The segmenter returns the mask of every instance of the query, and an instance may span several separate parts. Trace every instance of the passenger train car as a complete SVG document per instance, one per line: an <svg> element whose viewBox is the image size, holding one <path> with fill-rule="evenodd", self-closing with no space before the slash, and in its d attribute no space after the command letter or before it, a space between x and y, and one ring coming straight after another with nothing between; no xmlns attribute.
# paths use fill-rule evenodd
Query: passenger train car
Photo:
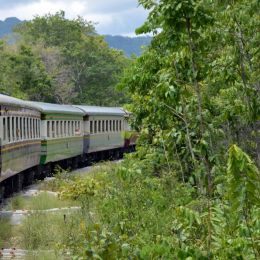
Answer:
<svg viewBox="0 0 260 260"><path fill-rule="evenodd" d="M92 106L75 106L84 112L84 154L93 154L102 151L108 151L112 149L122 149L124 146L124 138L123 133L125 129L126 123L126 112L119 108L102 107Z"/></svg>
<svg viewBox="0 0 260 260"><path fill-rule="evenodd" d="M79 161L81 156L83 153L83 119L84 113L80 110L72 106L66 105L62 105L52 104L37 102L28 102L41 111L41 153L40 164L47 167L40 167L49 174L51 170L51 164L59 161L61 166L65 168L72 166L72 162Z"/></svg>
<svg viewBox="0 0 260 260"><path fill-rule="evenodd" d="M0 199L12 192L20 190L23 186L31 183L35 177L43 178L51 173L57 164L64 168L75 168L80 164L85 164L91 161L112 158L118 158L122 156L123 152L133 150L135 146L135 135L131 134L127 120L130 114L121 108L73 105L61 105L38 102L24 101L0 94L0 104L1 108L0 121Z"/></svg>
<svg viewBox="0 0 260 260"><path fill-rule="evenodd" d="M40 133L41 113L33 106L21 100L3 95L0 95L0 104L1 108L0 121L0 184L9 178L15 176L11 180L12 184L11 185L13 191L19 190L24 177L22 173L26 170L38 166L40 161L41 141ZM34 172L30 170L27 180L31 179Z"/></svg>

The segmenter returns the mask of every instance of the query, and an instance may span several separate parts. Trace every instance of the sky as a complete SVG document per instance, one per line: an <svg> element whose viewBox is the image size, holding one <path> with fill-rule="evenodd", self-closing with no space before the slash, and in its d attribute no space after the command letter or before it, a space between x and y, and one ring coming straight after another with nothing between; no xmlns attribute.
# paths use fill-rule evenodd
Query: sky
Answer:
<svg viewBox="0 0 260 260"><path fill-rule="evenodd" d="M61 10L65 11L67 18L72 19L81 16L87 20L97 23L95 27L99 34L123 35L128 36L135 36L134 32L136 28L142 25L146 18L148 13L140 6L138 6L138 0L0 0L0 20L4 20L8 17L16 17L22 20L30 20L36 15L42 15L50 13L53 14Z"/></svg>

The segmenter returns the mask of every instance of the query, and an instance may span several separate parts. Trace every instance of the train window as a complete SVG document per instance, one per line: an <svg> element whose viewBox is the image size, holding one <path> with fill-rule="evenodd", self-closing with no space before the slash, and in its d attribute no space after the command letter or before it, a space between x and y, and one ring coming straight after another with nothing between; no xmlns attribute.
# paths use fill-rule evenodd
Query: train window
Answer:
<svg viewBox="0 0 260 260"><path fill-rule="evenodd" d="M64 136L67 136L67 121L64 121Z"/></svg>
<svg viewBox="0 0 260 260"><path fill-rule="evenodd" d="M33 119L29 118L29 138L32 139L32 120Z"/></svg>
<svg viewBox="0 0 260 260"><path fill-rule="evenodd" d="M37 121L38 120L34 119L34 137L36 140L37 136Z"/></svg>
<svg viewBox="0 0 260 260"><path fill-rule="evenodd" d="M112 130L112 122L113 121L109 120L109 125L110 133Z"/></svg>
<svg viewBox="0 0 260 260"><path fill-rule="evenodd" d="M108 132L108 120L105 121L106 125L106 132Z"/></svg>
<svg viewBox="0 0 260 260"><path fill-rule="evenodd" d="M20 121L19 128L19 132L20 136L19 134L19 139L22 140L23 139L22 132L23 129L22 124L22 119L20 116L19 121Z"/></svg>
<svg viewBox="0 0 260 260"><path fill-rule="evenodd" d="M29 139L29 118L26 118L26 129L27 135L27 139Z"/></svg>
<svg viewBox="0 0 260 260"><path fill-rule="evenodd" d="M98 120L98 132L101 132L101 122L102 121Z"/></svg>
<svg viewBox="0 0 260 260"><path fill-rule="evenodd" d="M11 129L11 141L14 141L14 119L15 118L11 117L11 125L10 123Z"/></svg>
<svg viewBox="0 0 260 260"><path fill-rule="evenodd" d="M38 138L38 131L37 127L38 129L37 124L37 119L34 119L34 121L35 133L34 131L35 136L34 137L35 139Z"/></svg>
<svg viewBox="0 0 260 260"><path fill-rule="evenodd" d="M116 120L116 131L118 131L118 120Z"/></svg>
<svg viewBox="0 0 260 260"><path fill-rule="evenodd" d="M15 139L16 141L19 140L19 128L18 121L18 117L15 117Z"/></svg>
<svg viewBox="0 0 260 260"><path fill-rule="evenodd" d="M115 120L113 120L113 131L115 131Z"/></svg>
<svg viewBox="0 0 260 260"><path fill-rule="evenodd" d="M30 120L31 124L31 139L35 138L34 137L34 119L31 118Z"/></svg>
<svg viewBox="0 0 260 260"><path fill-rule="evenodd" d="M38 135L37 126L37 119L34 119L35 133L34 131L35 137L34 138L36 139Z"/></svg>
<svg viewBox="0 0 260 260"><path fill-rule="evenodd" d="M56 131L55 136L58 137L59 137L59 123L60 122L56 121L56 126L55 133Z"/></svg>
<svg viewBox="0 0 260 260"><path fill-rule="evenodd" d="M71 121L71 136L74 136L75 130L74 125L74 121Z"/></svg>
<svg viewBox="0 0 260 260"><path fill-rule="evenodd" d="M97 131L97 121L94 121L94 133L98 132Z"/></svg>
<svg viewBox="0 0 260 260"><path fill-rule="evenodd" d="M119 124L119 131L122 131L122 121L120 119Z"/></svg>
<svg viewBox="0 0 260 260"><path fill-rule="evenodd" d="M68 123L67 127L68 129L68 133L67 131L69 137L70 135L70 121L66 122Z"/></svg>
<svg viewBox="0 0 260 260"><path fill-rule="evenodd" d="M61 121L60 124L60 134L62 138L64 134L63 129L63 121Z"/></svg>
<svg viewBox="0 0 260 260"><path fill-rule="evenodd" d="M35 137L35 119L31 119L32 121L32 139L36 138Z"/></svg>
<svg viewBox="0 0 260 260"><path fill-rule="evenodd" d="M102 132L105 132L105 123L103 119L102 122Z"/></svg>
<svg viewBox="0 0 260 260"><path fill-rule="evenodd" d="M80 130L79 132L79 121L76 121L76 127L75 131L77 131L75 133L76 135L79 134Z"/></svg>
<svg viewBox="0 0 260 260"><path fill-rule="evenodd" d="M53 121L50 123L52 124L51 129L51 137L54 138L55 138L55 122Z"/></svg>
<svg viewBox="0 0 260 260"><path fill-rule="evenodd" d="M3 139L5 142L6 138L6 118L3 118Z"/></svg>
<svg viewBox="0 0 260 260"><path fill-rule="evenodd" d="M26 139L29 139L29 119L28 118L24 119L26 120Z"/></svg>
<svg viewBox="0 0 260 260"><path fill-rule="evenodd" d="M33 130L32 128L33 132L33 137L35 140L36 136L36 130L35 119L32 119L33 123Z"/></svg>
<svg viewBox="0 0 260 260"><path fill-rule="evenodd" d="M37 138L40 138L40 133L39 120L38 119L36 120L37 126Z"/></svg>
<svg viewBox="0 0 260 260"><path fill-rule="evenodd" d="M30 123L30 119L28 117L27 119L27 127L28 135L28 139L30 139L30 127L31 127Z"/></svg>
<svg viewBox="0 0 260 260"><path fill-rule="evenodd" d="M34 119L34 130L35 128L34 133L34 137L36 140L37 136L37 121L38 120Z"/></svg>
<svg viewBox="0 0 260 260"><path fill-rule="evenodd" d="M50 138L50 121L47 121L47 137Z"/></svg>
<svg viewBox="0 0 260 260"><path fill-rule="evenodd" d="M90 132L92 135L93 131L93 121L90 121Z"/></svg>
<svg viewBox="0 0 260 260"><path fill-rule="evenodd" d="M36 138L39 138L39 132L38 123L38 119L35 120L36 124Z"/></svg>
<svg viewBox="0 0 260 260"><path fill-rule="evenodd" d="M25 123L25 116L23 119L23 139L26 139L26 135L25 128L26 130Z"/></svg>
<svg viewBox="0 0 260 260"><path fill-rule="evenodd" d="M38 136L38 121L39 120L35 119L35 137L37 140Z"/></svg>
<svg viewBox="0 0 260 260"><path fill-rule="evenodd" d="M7 139L9 143L11 141L10 138L11 140L10 135L10 117L7 117L7 129L6 131L7 135Z"/></svg>

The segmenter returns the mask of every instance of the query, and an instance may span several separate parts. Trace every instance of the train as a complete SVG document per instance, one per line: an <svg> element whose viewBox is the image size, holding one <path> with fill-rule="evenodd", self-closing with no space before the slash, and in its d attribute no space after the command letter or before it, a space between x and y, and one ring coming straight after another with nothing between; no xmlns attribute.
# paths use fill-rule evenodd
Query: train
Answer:
<svg viewBox="0 0 260 260"><path fill-rule="evenodd" d="M41 179L51 175L55 167L58 165L64 169L75 169L82 165L86 165L94 161L115 158L113 159L121 158L125 152L129 152L134 151L136 143L136 136L130 127L128 121L131 114L127 111L120 107L109 107L78 105L64 105L30 101L26 101L5 95L0 94L0 194L0 202L11 193L20 191L23 187L32 183L34 179Z"/></svg>

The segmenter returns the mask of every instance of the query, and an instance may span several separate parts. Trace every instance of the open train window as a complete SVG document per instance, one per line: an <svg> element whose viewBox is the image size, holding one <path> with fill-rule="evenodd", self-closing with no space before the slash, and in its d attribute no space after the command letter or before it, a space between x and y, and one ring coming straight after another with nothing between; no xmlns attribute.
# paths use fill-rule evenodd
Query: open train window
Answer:
<svg viewBox="0 0 260 260"><path fill-rule="evenodd" d="M94 121L94 133L97 133L97 121Z"/></svg>
<svg viewBox="0 0 260 260"><path fill-rule="evenodd" d="M25 118L23 118L23 134L22 132L23 136L23 139L26 139L26 129Z"/></svg>
<svg viewBox="0 0 260 260"><path fill-rule="evenodd" d="M11 141L11 137L10 139L11 135L10 122L10 117L7 117L7 138L9 143Z"/></svg>
<svg viewBox="0 0 260 260"><path fill-rule="evenodd" d="M36 138L35 137L35 119L32 119L32 139Z"/></svg>
<svg viewBox="0 0 260 260"><path fill-rule="evenodd" d="M102 121L98 120L98 132L101 132L101 122Z"/></svg>
<svg viewBox="0 0 260 260"><path fill-rule="evenodd" d="M13 141L15 140L14 127L14 117L12 117L11 120L11 128L12 136L11 134L12 138L12 142Z"/></svg>
<svg viewBox="0 0 260 260"><path fill-rule="evenodd" d="M50 121L47 121L47 137L50 138Z"/></svg>
<svg viewBox="0 0 260 260"><path fill-rule="evenodd" d="M30 139L34 138L33 137L33 122L31 118L29 119L30 125L30 129L29 127L30 135Z"/></svg>
<svg viewBox="0 0 260 260"><path fill-rule="evenodd" d="M106 132L108 132L108 120L106 120Z"/></svg>
<svg viewBox="0 0 260 260"><path fill-rule="evenodd" d="M3 139L5 142L6 138L6 118L3 118Z"/></svg>
<svg viewBox="0 0 260 260"><path fill-rule="evenodd" d="M63 121L61 121L60 124L60 133L61 137L64 137L64 132L63 129L64 131L63 125Z"/></svg>
<svg viewBox="0 0 260 260"><path fill-rule="evenodd" d="M70 127L71 123L72 122L68 121L68 136L70 136L71 131Z"/></svg>
<svg viewBox="0 0 260 260"><path fill-rule="evenodd" d="M75 128L74 123L76 122L72 121L71 124L71 136L74 136L75 130Z"/></svg>
<svg viewBox="0 0 260 260"><path fill-rule="evenodd" d="M37 123L37 138L40 138L40 122L38 118Z"/></svg>
<svg viewBox="0 0 260 260"><path fill-rule="evenodd" d="M19 128L20 131L19 132L20 136L19 137L21 141L23 139L22 130L23 132L23 127L22 122L23 124L22 117L19 118L20 123Z"/></svg>
<svg viewBox="0 0 260 260"><path fill-rule="evenodd" d="M54 121L50 122L52 123L51 132L52 138L55 138L55 122Z"/></svg>
<svg viewBox="0 0 260 260"><path fill-rule="evenodd" d="M18 117L15 117L15 139L16 141L19 140L19 128L18 121Z"/></svg>
<svg viewBox="0 0 260 260"><path fill-rule="evenodd" d="M102 122L102 132L105 132L105 123L103 119Z"/></svg>
<svg viewBox="0 0 260 260"><path fill-rule="evenodd" d="M92 135L93 131L93 121L90 121L90 132Z"/></svg>
<svg viewBox="0 0 260 260"><path fill-rule="evenodd" d="M64 136L67 136L67 121L64 121Z"/></svg>

